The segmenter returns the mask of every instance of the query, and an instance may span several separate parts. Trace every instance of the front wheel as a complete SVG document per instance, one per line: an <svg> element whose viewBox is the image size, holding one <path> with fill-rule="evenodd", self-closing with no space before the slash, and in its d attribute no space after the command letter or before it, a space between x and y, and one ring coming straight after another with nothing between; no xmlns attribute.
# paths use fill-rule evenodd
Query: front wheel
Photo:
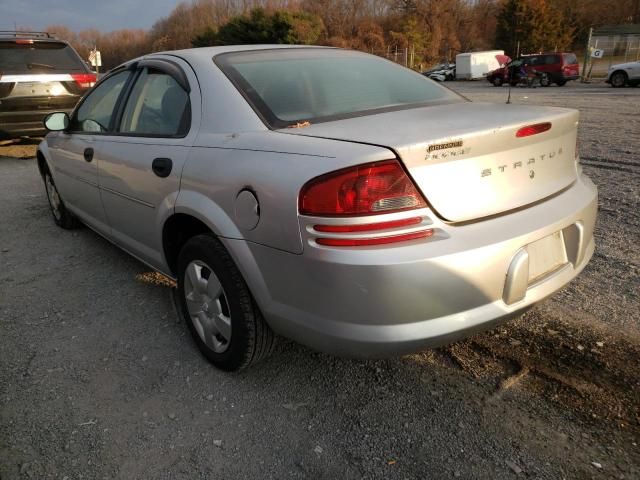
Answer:
<svg viewBox="0 0 640 480"><path fill-rule="evenodd" d="M503 82L503 81L502 77L495 77L492 82L493 86L498 87L502 86Z"/></svg>
<svg viewBox="0 0 640 480"><path fill-rule="evenodd" d="M539 81L541 86L544 87L548 87L551 85L551 81L549 75L545 74L542 74Z"/></svg>
<svg viewBox="0 0 640 480"><path fill-rule="evenodd" d="M275 335L263 318L241 274L227 251L219 240L212 235L198 235L189 240L181 250L178 259L178 277L177 296L178 310L185 320L198 347L205 357L218 368L228 371L235 371L245 368L269 355L273 349L275 342Z"/></svg>
<svg viewBox="0 0 640 480"><path fill-rule="evenodd" d="M79 226L79 222L75 216L67 209L58 191L51 174L48 168L45 168L43 174L43 179L50 209L54 219L54 222L60 227L66 229L73 229Z"/></svg>
<svg viewBox="0 0 640 480"><path fill-rule="evenodd" d="M624 87L627 81L627 77L626 73L622 71L618 71L618 72L613 73L610 78L610 82L613 88L619 88Z"/></svg>

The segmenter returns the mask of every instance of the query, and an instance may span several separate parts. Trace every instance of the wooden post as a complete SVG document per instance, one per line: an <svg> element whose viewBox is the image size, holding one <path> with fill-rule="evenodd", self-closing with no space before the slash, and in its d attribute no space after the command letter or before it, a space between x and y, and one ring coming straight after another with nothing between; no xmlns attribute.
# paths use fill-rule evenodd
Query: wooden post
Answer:
<svg viewBox="0 0 640 480"><path fill-rule="evenodd" d="M631 37L628 37L627 40L627 42L625 50L625 54L624 63L628 62L627 61L628 53L630 49Z"/></svg>
<svg viewBox="0 0 640 480"><path fill-rule="evenodd" d="M582 74L581 82L584 83L586 82L586 76L587 68L590 57L590 46L593 30L592 26L589 30L589 32L588 37L585 49L585 54L583 67Z"/></svg>
<svg viewBox="0 0 640 480"><path fill-rule="evenodd" d="M591 59L588 73L585 77L585 82L587 83L591 81L592 71L594 63L594 61L595 60ZM598 39L596 39L594 47L594 49L597 49L598 45Z"/></svg>

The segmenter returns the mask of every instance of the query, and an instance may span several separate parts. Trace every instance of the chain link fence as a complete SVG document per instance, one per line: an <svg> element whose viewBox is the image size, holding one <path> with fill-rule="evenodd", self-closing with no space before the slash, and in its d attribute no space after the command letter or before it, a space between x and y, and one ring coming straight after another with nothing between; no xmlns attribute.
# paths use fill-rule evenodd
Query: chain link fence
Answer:
<svg viewBox="0 0 640 480"><path fill-rule="evenodd" d="M387 59L404 66L412 68L413 64L414 56L413 51L410 47L408 48L400 48L396 46L390 46L384 50L372 50L367 52Z"/></svg>
<svg viewBox="0 0 640 480"><path fill-rule="evenodd" d="M633 61L640 60L640 36L631 36L605 37L596 37L592 38L589 44L587 59L586 63L583 62L583 67L582 72L586 79L595 78L604 78L612 65ZM593 57L594 53L601 55Z"/></svg>

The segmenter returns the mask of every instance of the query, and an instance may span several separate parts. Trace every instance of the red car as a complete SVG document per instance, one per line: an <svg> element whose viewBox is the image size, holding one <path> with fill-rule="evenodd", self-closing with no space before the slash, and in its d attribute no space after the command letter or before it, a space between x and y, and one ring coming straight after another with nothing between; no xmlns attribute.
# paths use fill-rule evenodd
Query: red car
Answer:
<svg viewBox="0 0 640 480"><path fill-rule="evenodd" d="M574 53L543 53L538 54L522 56L517 60L505 66L490 72L487 76L487 80L495 86L500 86L504 83L510 82L513 85L517 84L519 80L516 76L521 68L512 66L516 62L522 62L527 73L544 73L546 78L541 81L541 86L549 86L552 82L562 87L568 80L575 80L579 78L579 66L577 58Z"/></svg>

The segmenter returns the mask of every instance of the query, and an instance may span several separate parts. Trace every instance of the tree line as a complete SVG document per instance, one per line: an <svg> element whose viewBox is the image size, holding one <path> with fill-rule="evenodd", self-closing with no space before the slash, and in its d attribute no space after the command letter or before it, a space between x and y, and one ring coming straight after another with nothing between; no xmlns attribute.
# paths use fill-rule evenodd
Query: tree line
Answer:
<svg viewBox="0 0 640 480"><path fill-rule="evenodd" d="M410 48L416 57L416 63L426 65L454 58L458 52L498 48L513 56L516 52L529 53L547 50L582 50L590 27L607 24L640 23L640 0L616 0L615 8L601 0L193 0L180 2L168 16L160 19L148 30L125 29L107 32L89 28L76 33L63 25L50 25L47 30L70 42L85 59L95 46L101 51L104 68L111 68L129 59L149 52L187 48L198 46L243 43L294 43L326 45L357 49L379 54L397 49Z"/></svg>

